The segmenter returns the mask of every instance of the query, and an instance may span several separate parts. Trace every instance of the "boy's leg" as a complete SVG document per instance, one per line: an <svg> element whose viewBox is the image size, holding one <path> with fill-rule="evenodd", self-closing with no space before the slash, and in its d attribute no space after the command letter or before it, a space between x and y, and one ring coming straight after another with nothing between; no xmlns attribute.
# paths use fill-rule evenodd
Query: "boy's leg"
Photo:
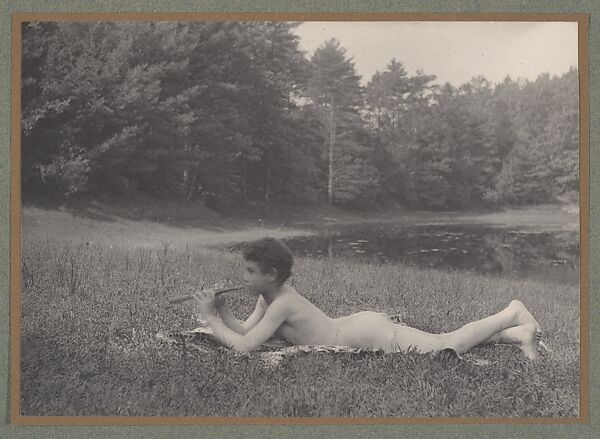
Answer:
<svg viewBox="0 0 600 439"><path fill-rule="evenodd" d="M508 307L498 313L483 319L467 324L455 331L445 334L439 335L443 339L444 345L453 349L460 354L465 352L473 347L487 342L495 337L499 337L498 333L514 326L529 325L526 329L532 331L536 334L539 330L539 324L520 301L512 301ZM530 357L533 355L532 348L528 343L524 352ZM503 333L506 336L516 336L516 330Z"/></svg>
<svg viewBox="0 0 600 439"><path fill-rule="evenodd" d="M541 342L541 332L535 324L531 323L528 324L516 326L505 329L495 334L481 344L498 343L511 344L518 345L519 347L528 358L534 359L537 357L538 345L542 346L547 350L548 350L547 346Z"/></svg>
<svg viewBox="0 0 600 439"><path fill-rule="evenodd" d="M514 326L497 332L488 339L481 343L480 345L497 343L510 344L520 344L521 340L520 337L523 327L522 329L523 324L519 326Z"/></svg>
<svg viewBox="0 0 600 439"><path fill-rule="evenodd" d="M505 329L498 332L493 335L487 340L479 344L481 345L486 344L500 343L505 344L520 344L524 342L524 334L528 333L531 325L519 325L521 326L516 326ZM537 328L534 327L536 339L540 340L542 335L541 331Z"/></svg>

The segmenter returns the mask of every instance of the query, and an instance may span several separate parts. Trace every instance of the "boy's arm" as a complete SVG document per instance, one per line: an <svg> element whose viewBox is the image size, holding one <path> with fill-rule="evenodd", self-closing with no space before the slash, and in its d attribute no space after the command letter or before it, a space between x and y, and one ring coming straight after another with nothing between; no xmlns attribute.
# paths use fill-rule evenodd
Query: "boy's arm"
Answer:
<svg viewBox="0 0 600 439"><path fill-rule="evenodd" d="M257 302L256 306L253 312L246 321L242 322L233 316L231 312L225 303L217 307L217 311L219 316L225 325L234 331L239 334L245 334L258 323L265 313L265 309L264 300L261 296Z"/></svg>
<svg viewBox="0 0 600 439"><path fill-rule="evenodd" d="M222 322L214 312L208 312L205 316L206 321L213 330L215 336L224 344L237 351L246 352L253 350L272 337L275 332L288 317L290 313L288 304L284 301L278 301L276 300L268 307L261 320L251 329L246 333L242 335L233 331Z"/></svg>

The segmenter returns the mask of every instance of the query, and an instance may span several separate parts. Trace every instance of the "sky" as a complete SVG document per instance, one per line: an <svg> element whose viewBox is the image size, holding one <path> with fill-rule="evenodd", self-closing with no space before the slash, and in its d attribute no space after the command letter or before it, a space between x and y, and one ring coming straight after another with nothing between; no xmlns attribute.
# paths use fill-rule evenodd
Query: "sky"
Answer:
<svg viewBox="0 0 600 439"><path fill-rule="evenodd" d="M311 56L318 47L331 38L336 38L345 49L347 57L352 57L357 72L362 78L362 83L366 84L375 72L385 70L392 57L402 63L410 76L420 69L426 74L436 76L434 83L441 84L448 82L455 87L465 83L475 76L482 75L493 83L501 82L509 74L514 81L519 78L535 80L539 74L547 72L553 75L560 75L568 71L571 66L577 66L578 58L577 22L304 22L293 31L300 37L299 46Z"/></svg>

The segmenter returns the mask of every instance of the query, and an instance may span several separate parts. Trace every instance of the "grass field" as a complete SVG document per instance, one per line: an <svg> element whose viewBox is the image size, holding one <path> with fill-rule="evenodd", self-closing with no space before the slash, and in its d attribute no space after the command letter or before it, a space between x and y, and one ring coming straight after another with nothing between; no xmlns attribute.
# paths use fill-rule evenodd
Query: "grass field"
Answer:
<svg viewBox="0 0 600 439"><path fill-rule="evenodd" d="M486 367L463 361L443 361L424 354L312 354L288 358L276 369L264 369L255 355L235 356L221 352L202 354L175 348L154 339L157 331L191 329L195 324L190 306L167 306L165 300L203 279L207 282L239 278L240 256L204 247L203 242L217 243L278 233L282 237L299 231L261 229L237 232L233 235L146 223L113 223L72 217L63 213L27 208L23 221L22 362L21 411L23 415L304 416L355 416L404 417L408 416L571 417L579 414L579 292L576 287L410 268L393 264L377 265L326 259L297 258L292 284L331 316L340 316L363 309L401 314L409 325L433 332L448 331L501 309L513 298L524 302L541 323L551 353L544 354L535 362L526 361L517 347L502 345L474 348L472 356L491 361ZM243 318L254 305L244 295L229 295L230 306Z"/></svg>

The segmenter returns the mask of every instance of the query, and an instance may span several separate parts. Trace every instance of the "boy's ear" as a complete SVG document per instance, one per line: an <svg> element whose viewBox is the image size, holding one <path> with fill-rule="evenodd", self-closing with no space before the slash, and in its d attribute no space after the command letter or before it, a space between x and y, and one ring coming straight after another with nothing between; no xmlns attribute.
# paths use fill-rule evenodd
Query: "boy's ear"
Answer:
<svg viewBox="0 0 600 439"><path fill-rule="evenodd" d="M273 281L277 280L278 274L278 270L274 267L272 267L268 273L270 279Z"/></svg>

